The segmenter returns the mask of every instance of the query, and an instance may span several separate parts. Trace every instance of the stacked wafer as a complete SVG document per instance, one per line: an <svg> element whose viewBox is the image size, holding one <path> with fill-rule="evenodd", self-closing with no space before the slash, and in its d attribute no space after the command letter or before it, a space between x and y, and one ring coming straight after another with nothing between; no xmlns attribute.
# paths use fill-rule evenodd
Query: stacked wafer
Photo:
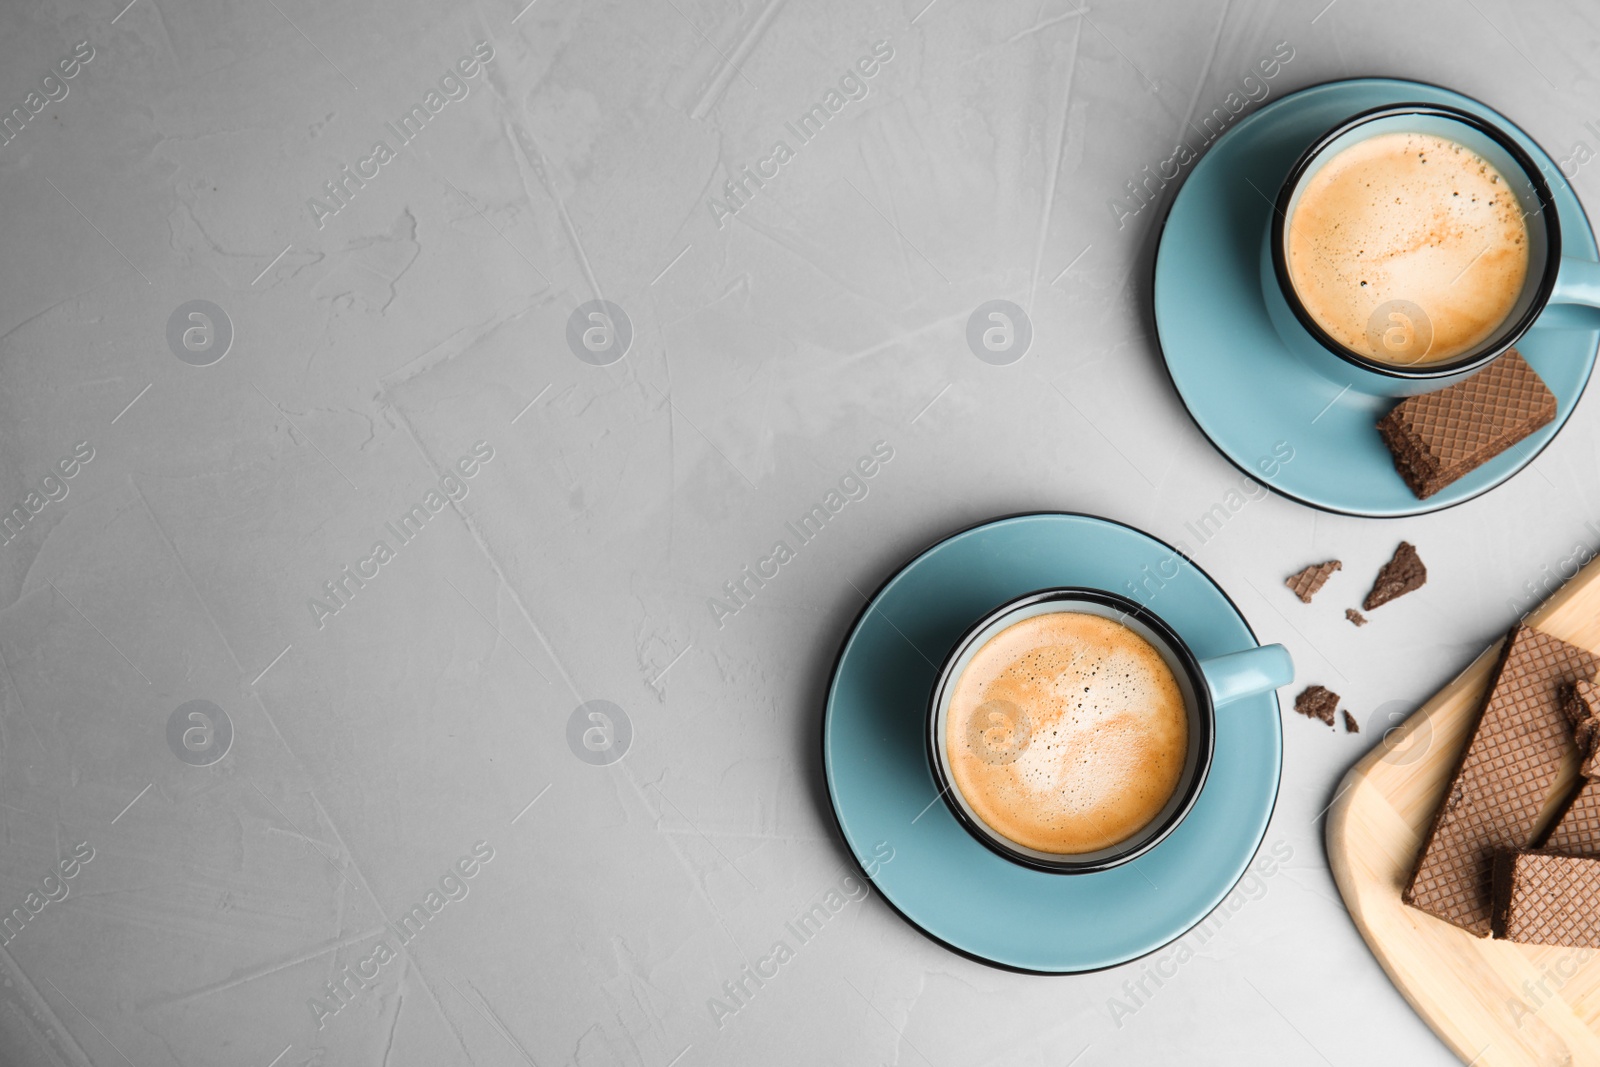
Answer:
<svg viewBox="0 0 1600 1067"><path fill-rule="evenodd" d="M1543 944L1600 946L1600 786L1600 687L1591 680L1600 669L1600 657L1532 628L1520 625L1508 638L1480 716L1444 795L1403 895L1404 902L1479 935ZM1548 819L1575 748L1583 776L1553 823Z"/></svg>
<svg viewBox="0 0 1600 1067"><path fill-rule="evenodd" d="M1561 701L1580 760L1579 783L1566 807L1535 850L1504 851L1496 857L1493 884L1494 933L1497 937L1529 943L1582 947L1600 946L1600 864L1600 748L1600 686L1582 679L1562 691Z"/></svg>
<svg viewBox="0 0 1600 1067"><path fill-rule="evenodd" d="M1561 688L1600 671L1600 657L1530 627L1520 626L1510 635L1479 719L1428 834L1412 876L1402 895L1405 902L1481 936L1490 935L1492 907L1491 881L1494 857L1500 851L1530 848L1542 827L1541 816L1558 784L1563 762L1572 746L1570 727L1561 707Z"/></svg>

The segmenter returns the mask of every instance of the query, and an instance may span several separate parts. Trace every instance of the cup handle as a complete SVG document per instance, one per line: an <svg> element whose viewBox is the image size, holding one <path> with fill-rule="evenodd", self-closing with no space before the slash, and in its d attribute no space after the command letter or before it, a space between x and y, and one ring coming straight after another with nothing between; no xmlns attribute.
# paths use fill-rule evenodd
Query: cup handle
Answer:
<svg viewBox="0 0 1600 1067"><path fill-rule="evenodd" d="M1211 694L1213 706L1218 707L1242 698L1268 692L1294 681L1294 667L1289 651L1282 644L1271 644L1220 656L1201 662L1199 666Z"/></svg>
<svg viewBox="0 0 1600 1067"><path fill-rule="evenodd" d="M1554 288L1549 299L1548 303L1583 305L1600 308L1600 264L1563 255Z"/></svg>

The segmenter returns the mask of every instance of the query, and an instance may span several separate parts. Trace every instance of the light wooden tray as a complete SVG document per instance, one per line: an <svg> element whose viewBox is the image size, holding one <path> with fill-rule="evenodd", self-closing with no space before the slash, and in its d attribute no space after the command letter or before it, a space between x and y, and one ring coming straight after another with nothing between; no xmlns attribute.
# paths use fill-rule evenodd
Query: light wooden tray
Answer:
<svg viewBox="0 0 1600 1067"><path fill-rule="evenodd" d="M1353 920L1381 965L1416 1011L1464 1062L1480 1067L1501 1065L1600 1064L1600 955L1595 950L1528 946L1480 938L1401 903L1400 892L1478 712L1503 642L1497 642L1349 771L1328 814L1325 837L1330 868ZM1552 636L1600 653L1600 560L1590 563L1526 620ZM1563 768L1564 783L1575 778L1576 766Z"/></svg>

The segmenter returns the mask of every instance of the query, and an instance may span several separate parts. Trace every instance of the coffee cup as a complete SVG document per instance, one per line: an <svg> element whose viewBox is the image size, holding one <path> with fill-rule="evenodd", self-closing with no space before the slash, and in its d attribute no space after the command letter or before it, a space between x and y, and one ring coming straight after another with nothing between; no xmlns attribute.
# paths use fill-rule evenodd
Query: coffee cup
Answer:
<svg viewBox="0 0 1600 1067"><path fill-rule="evenodd" d="M1359 113L1317 138L1291 167L1277 197L1261 250L1261 284L1269 316L1288 349L1333 381L1376 396L1403 396L1429 392L1468 377L1513 347L1551 303L1600 306L1600 264L1562 256L1560 218L1539 167L1510 134L1475 114L1443 105L1403 104Z"/></svg>
<svg viewBox="0 0 1600 1067"><path fill-rule="evenodd" d="M1218 709L1238 699L1271 691L1294 680L1288 650L1274 643L1201 661L1169 625L1146 607L1110 591L1069 586L1032 592L1001 605L973 624L958 640L938 672L927 715L926 743L934 780L953 815L980 843L1013 862L1044 871L1067 874L1106 870L1144 855L1177 829L1199 798L1213 760Z"/></svg>

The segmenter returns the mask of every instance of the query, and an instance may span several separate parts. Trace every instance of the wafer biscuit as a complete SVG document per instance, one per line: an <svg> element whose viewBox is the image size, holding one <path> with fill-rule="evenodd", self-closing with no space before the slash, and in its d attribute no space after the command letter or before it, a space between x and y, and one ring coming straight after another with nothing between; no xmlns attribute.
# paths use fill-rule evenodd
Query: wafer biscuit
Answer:
<svg viewBox="0 0 1600 1067"><path fill-rule="evenodd" d="M1469 378L1436 392L1404 399L1377 423L1377 429L1394 457L1396 469L1419 499L1427 498L1552 421L1557 416L1557 398L1514 348Z"/></svg>
<svg viewBox="0 0 1600 1067"><path fill-rule="evenodd" d="M1509 637L1478 722L1464 749L1401 898L1408 904L1484 937L1491 931L1491 868L1496 851L1528 848L1540 828L1540 817L1556 784L1569 743L1570 728L1560 706L1559 689L1575 681L1593 676L1600 667L1600 657L1529 627L1519 626Z"/></svg>
<svg viewBox="0 0 1600 1067"><path fill-rule="evenodd" d="M1494 935L1514 942L1574 947L1600 947L1600 909L1594 905L1600 898L1600 858L1566 856L1544 851L1510 851L1496 857L1494 872Z"/></svg>

